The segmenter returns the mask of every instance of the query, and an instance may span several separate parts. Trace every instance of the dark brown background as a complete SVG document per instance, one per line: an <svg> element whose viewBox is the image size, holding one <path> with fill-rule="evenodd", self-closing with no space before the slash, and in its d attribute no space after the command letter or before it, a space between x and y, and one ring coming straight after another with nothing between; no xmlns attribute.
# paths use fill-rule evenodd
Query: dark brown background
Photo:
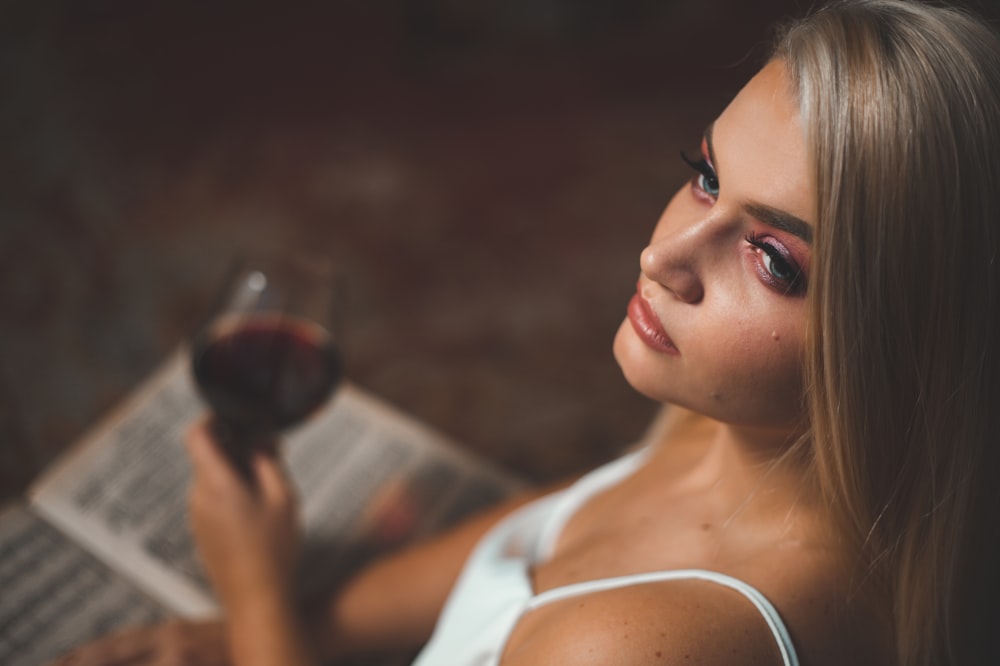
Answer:
<svg viewBox="0 0 1000 666"><path fill-rule="evenodd" d="M231 256L247 248L285 246L329 254L347 266L351 277L349 377L453 435L467 446L540 480L599 464L640 433L655 408L624 384L609 350L638 273L638 254L666 200L689 174L678 158L762 61L772 19L795 11L795 1L685 0L395 0L282 4L43 0L0 7L0 171L0 496L13 494L169 353L199 320Z"/></svg>

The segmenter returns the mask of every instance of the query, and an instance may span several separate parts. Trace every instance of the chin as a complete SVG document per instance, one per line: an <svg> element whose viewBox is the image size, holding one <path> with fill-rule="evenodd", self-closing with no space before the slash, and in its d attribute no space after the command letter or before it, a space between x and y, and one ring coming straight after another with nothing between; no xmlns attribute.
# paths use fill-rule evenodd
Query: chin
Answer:
<svg viewBox="0 0 1000 666"><path fill-rule="evenodd" d="M625 320L619 329L613 344L613 354L625 379L634 390L647 397L658 402L672 402L667 396L663 395L663 382L665 369L660 368L655 358L650 357L654 352L650 351L635 335L628 320Z"/></svg>

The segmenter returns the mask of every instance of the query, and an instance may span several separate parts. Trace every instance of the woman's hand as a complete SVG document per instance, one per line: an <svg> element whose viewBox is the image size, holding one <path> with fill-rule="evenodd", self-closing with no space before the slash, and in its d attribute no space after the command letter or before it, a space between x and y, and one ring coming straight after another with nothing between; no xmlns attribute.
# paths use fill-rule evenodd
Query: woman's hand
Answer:
<svg viewBox="0 0 1000 666"><path fill-rule="evenodd" d="M222 605L229 611L259 602L290 601L294 572L298 555L299 539L295 494L275 456L255 450L250 462L252 484L238 473L222 451L207 422L201 422L190 429L186 442L194 469L194 478L189 497L192 528L204 566Z"/></svg>
<svg viewBox="0 0 1000 666"><path fill-rule="evenodd" d="M157 625L128 629L99 639L78 648L58 659L51 666L159 666L170 664L184 664L188 666L226 666L230 664L223 625L219 621L195 622L173 620Z"/></svg>

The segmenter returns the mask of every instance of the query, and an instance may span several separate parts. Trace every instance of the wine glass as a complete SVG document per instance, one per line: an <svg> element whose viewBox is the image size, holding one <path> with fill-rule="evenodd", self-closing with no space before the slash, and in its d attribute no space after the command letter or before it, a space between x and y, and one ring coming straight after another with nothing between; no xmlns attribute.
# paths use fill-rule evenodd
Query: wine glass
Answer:
<svg viewBox="0 0 1000 666"><path fill-rule="evenodd" d="M251 453L258 448L273 449L277 433L304 420L324 403L341 379L343 368L341 350L343 279L330 261L291 253L249 257L237 262L212 316L194 338L191 349L191 371L198 390L212 411L211 429L240 474L252 484Z"/></svg>

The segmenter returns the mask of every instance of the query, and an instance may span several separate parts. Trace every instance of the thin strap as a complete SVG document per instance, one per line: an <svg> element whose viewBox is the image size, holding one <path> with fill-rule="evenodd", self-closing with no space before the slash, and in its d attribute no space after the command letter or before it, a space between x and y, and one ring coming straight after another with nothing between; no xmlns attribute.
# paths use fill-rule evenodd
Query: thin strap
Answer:
<svg viewBox="0 0 1000 666"><path fill-rule="evenodd" d="M785 666L800 666L790 635L776 608L757 589L738 579L712 571L696 569L664 571L586 581L548 590L532 597L525 610L531 610L543 605L575 596L614 589L634 585L675 580L694 579L709 581L732 589L740 593L752 603L764 618L780 650Z"/></svg>
<svg viewBox="0 0 1000 666"><path fill-rule="evenodd" d="M631 452L606 465L595 469L561 492L559 501L553 507L548 520L541 530L532 560L537 563L551 558L564 527L584 503L600 492L617 484L640 468L650 456L650 447L646 446Z"/></svg>

